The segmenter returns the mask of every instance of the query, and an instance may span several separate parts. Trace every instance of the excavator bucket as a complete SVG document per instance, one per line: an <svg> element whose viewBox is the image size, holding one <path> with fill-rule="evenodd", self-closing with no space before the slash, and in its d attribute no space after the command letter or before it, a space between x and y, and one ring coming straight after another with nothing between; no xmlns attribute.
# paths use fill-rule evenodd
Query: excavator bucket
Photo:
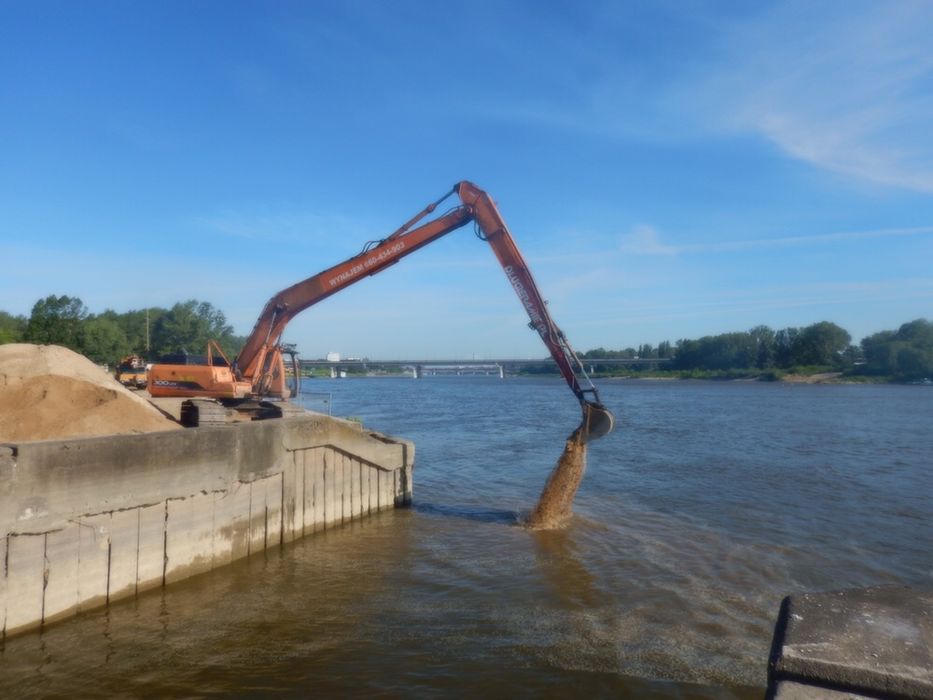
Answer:
<svg viewBox="0 0 933 700"><path fill-rule="evenodd" d="M580 432L586 442L600 438L611 432L614 426L614 417L612 413L601 404L585 401L583 404L583 421Z"/></svg>

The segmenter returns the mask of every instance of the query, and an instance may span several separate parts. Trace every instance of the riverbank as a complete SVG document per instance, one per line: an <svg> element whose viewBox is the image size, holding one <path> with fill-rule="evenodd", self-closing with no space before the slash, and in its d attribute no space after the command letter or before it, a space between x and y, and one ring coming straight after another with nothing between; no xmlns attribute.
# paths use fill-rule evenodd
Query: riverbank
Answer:
<svg viewBox="0 0 933 700"><path fill-rule="evenodd" d="M604 380L643 380L656 381L699 380L745 382L782 382L796 384L872 384L933 385L933 380L928 378L908 379L886 376L850 374L843 372L816 372L810 373L797 371L785 372L778 370L759 371L739 370L714 371L708 370L684 370L682 371L644 372L626 374L604 373L594 373L590 375L595 379Z"/></svg>

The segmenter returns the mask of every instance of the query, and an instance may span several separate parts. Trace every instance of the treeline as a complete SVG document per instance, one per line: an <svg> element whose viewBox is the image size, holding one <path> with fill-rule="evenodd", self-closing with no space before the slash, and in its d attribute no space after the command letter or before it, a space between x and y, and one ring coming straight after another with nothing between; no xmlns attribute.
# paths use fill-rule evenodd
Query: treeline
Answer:
<svg viewBox="0 0 933 700"><path fill-rule="evenodd" d="M587 359L668 359L665 367L679 371L730 372L840 371L852 375L884 376L900 380L908 380L933 376L933 321L918 319L904 324L897 330L885 331L866 337L857 345L852 344L850 333L834 323L824 321L802 328L792 327L774 330L766 326L758 326L746 332L736 332L679 340L675 344L665 341L654 347L647 345L622 350L592 349L581 356ZM596 362L595 371L611 371L611 365L600 365Z"/></svg>
<svg viewBox="0 0 933 700"><path fill-rule="evenodd" d="M655 347L649 344L617 350L595 348L582 354L597 372L616 372L616 366L598 364L598 359L666 359L663 368L681 372L729 372L762 373L840 371L853 376L864 375L906 380L933 377L933 320L919 319L901 325L898 329L876 333L863 339L858 345L852 344L850 334L837 324L825 321L801 328L793 327L776 330L760 325L747 331L662 342ZM98 362L113 365L124 355L137 354L152 360L169 353L204 354L208 340L216 340L231 360L238 352L246 338L234 334L223 313L207 302L190 299L168 308L154 307L121 313L111 310L92 315L79 297L51 295L36 302L27 318L0 311L0 343L21 342L64 345ZM553 365L544 364L528 371L553 372Z"/></svg>
<svg viewBox="0 0 933 700"><path fill-rule="evenodd" d="M208 339L216 340L231 360L243 344L244 338L234 334L223 313L207 302L193 300L177 303L170 308L153 307L121 313L111 310L92 315L79 297L51 295L36 302L29 316L15 316L0 310L0 343L21 342L62 345L78 352L101 364L113 365L126 355L136 354L152 360L169 353L205 354Z"/></svg>

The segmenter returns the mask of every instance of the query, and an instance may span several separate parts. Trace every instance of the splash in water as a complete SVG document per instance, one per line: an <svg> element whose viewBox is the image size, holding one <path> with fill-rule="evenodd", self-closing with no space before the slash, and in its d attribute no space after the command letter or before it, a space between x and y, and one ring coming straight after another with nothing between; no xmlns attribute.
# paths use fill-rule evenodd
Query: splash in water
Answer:
<svg viewBox="0 0 933 700"><path fill-rule="evenodd" d="M528 519L527 526L532 529L555 529L563 526L572 515L573 500L582 480L586 467L586 445L585 438L586 424L575 430L567 439L563 453L547 481L537 504Z"/></svg>

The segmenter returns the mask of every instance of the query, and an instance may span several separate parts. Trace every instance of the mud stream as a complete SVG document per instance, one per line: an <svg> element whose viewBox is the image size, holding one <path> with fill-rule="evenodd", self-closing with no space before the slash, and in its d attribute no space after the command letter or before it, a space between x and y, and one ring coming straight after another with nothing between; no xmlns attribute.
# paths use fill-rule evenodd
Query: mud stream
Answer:
<svg viewBox="0 0 933 700"><path fill-rule="evenodd" d="M586 468L587 451L584 436L584 425L574 431L567 439L563 453L548 478L538 501L527 522L527 526L533 529L554 529L566 525L573 513L573 501L582 481Z"/></svg>

